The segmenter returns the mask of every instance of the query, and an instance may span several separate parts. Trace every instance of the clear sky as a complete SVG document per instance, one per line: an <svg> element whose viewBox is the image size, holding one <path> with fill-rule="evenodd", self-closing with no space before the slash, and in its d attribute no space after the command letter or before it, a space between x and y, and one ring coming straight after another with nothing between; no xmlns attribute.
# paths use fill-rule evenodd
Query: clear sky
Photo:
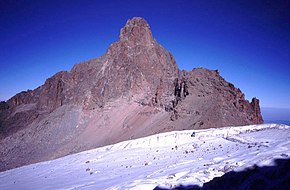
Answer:
<svg viewBox="0 0 290 190"><path fill-rule="evenodd" d="M141 16L147 20L157 41L173 54L180 69L190 70L197 67L203 67L211 69L219 69L222 76L244 92L247 99L258 97L263 107L290 108L290 0L266 0L224 0L218 1L196 0L142 0L107 0L101 1L81 0L0 0L0 100L7 100L18 92L29 89L33 89L43 84L45 79L62 70L70 70L74 64L97 57L104 54L109 45L118 39L120 30L125 24L127 20L135 16Z"/></svg>

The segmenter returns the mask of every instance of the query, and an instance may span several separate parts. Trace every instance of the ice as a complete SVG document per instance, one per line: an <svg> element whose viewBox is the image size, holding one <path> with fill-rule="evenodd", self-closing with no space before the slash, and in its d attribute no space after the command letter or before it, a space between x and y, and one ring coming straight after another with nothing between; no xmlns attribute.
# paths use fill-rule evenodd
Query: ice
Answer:
<svg viewBox="0 0 290 190"><path fill-rule="evenodd" d="M91 150L49 161L10 170L0 173L0 190L11 189L95 189L152 189L157 186L170 188L181 184L186 185L192 184L200 185L212 179L232 170L240 171L255 164L263 166L272 164L274 159L280 158L290 157L290 127L285 125L267 124L262 125L254 125L238 127L230 127L215 129L176 131L159 134L139 139L126 141L116 144ZM194 137L190 136L194 133Z"/></svg>

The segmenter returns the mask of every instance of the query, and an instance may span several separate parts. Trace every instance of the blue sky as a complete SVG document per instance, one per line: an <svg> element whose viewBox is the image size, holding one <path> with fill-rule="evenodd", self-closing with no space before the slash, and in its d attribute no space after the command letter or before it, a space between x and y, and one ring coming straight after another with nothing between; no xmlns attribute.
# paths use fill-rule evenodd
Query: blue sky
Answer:
<svg viewBox="0 0 290 190"><path fill-rule="evenodd" d="M120 30L129 18L136 16L144 17L148 22L157 41L173 54L180 69L190 70L197 67L203 67L211 69L219 69L222 76L244 92L248 100L254 97L259 98L263 107L290 108L290 1L271 1L265 0L231 1L227 0L219 1L171 0L157 1L150 0L142 1L124 0L120 1L64 0L60 1L48 0L35 1L31 0L0 0L0 100L6 100L21 91L38 87L44 83L45 79L62 70L70 70L74 64L97 57L105 53L109 45L118 39Z"/></svg>

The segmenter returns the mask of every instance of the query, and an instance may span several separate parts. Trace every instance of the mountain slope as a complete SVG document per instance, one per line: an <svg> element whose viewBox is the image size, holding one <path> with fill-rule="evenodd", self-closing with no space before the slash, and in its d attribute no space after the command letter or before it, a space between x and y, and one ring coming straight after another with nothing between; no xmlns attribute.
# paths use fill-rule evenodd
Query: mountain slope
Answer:
<svg viewBox="0 0 290 190"><path fill-rule="evenodd" d="M232 84L222 78L217 70L213 71L202 68L197 68L190 71L180 71L172 55L153 38L149 25L144 19L136 17L127 22L121 30L119 40L111 45L103 56L75 65L69 72L61 71L45 81L43 85L34 90L19 93L6 102L0 102L0 171L55 158L89 149L119 142L125 140L146 136L166 131L255 124L263 122L258 99L253 98L251 102L245 99L244 94Z"/></svg>
<svg viewBox="0 0 290 190"><path fill-rule="evenodd" d="M237 127L229 127L216 129L194 130L164 133L134 140L127 141L64 157L59 159L26 166L0 173L0 188L4 190L7 189L152 189L157 186L166 188L177 186L181 184L186 185L201 185L215 177L220 176L232 170L240 171L255 164L259 166L266 166L273 165L273 160L279 158L289 158L290 152L290 126L271 124ZM196 136L191 136L194 131Z"/></svg>

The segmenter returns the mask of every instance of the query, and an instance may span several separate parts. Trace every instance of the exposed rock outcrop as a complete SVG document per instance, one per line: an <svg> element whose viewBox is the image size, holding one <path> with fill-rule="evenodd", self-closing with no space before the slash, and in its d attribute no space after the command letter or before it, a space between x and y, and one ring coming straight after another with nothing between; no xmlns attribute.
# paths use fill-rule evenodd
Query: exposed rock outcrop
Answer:
<svg viewBox="0 0 290 190"><path fill-rule="evenodd" d="M129 139L172 130L195 129L202 128L245 125L263 122L258 99L254 98L251 103L245 99L244 94L232 84L227 82L220 76L218 71L213 71L202 68L198 68L191 71L180 71L172 55L156 42L153 37L148 23L142 18L134 18L127 21L126 25L121 29L119 40L111 45L103 56L75 65L69 72L63 71L56 74L50 78L41 86L34 90L19 93L6 102L0 102L0 127L1 131L0 148L0 170L3 170L27 164L59 157L76 152Z"/></svg>

